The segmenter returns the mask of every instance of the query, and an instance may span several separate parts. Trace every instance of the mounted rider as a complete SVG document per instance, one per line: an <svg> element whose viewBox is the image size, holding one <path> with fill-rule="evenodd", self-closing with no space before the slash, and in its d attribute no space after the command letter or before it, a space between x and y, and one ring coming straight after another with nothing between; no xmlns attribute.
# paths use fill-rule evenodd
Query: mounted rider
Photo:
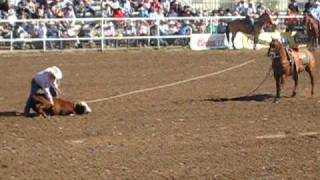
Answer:
<svg viewBox="0 0 320 180"><path fill-rule="evenodd" d="M313 8L312 6L309 10L309 14L317 20L319 24L320 18L320 1L319 3L318 1L314 3Z"/></svg>
<svg viewBox="0 0 320 180"><path fill-rule="evenodd" d="M252 32L253 30L254 32L254 24L256 16L256 11L254 6L252 2L250 0L248 3L248 7L246 13L246 19L249 24L250 24Z"/></svg>

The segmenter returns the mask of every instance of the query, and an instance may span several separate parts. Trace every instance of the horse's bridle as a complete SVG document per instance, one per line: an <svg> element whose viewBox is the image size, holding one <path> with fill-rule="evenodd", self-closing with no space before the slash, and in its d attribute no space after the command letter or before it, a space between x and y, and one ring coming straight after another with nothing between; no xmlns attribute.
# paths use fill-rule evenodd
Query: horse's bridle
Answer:
<svg viewBox="0 0 320 180"><path fill-rule="evenodd" d="M280 57L279 50L278 52L274 46L272 44L269 48L267 55L273 59L278 58Z"/></svg>

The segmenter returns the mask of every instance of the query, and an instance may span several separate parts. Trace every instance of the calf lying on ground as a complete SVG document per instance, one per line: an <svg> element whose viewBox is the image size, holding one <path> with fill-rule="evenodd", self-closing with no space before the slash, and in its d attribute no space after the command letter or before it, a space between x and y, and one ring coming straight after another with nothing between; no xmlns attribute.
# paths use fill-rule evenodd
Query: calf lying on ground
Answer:
<svg viewBox="0 0 320 180"><path fill-rule="evenodd" d="M74 103L71 102L60 98L54 98L54 105L51 105L49 101L45 96L44 94L37 94L32 96L33 104L32 103L32 108L38 115L42 115L43 117L47 117L47 115L53 116L54 115L59 115L86 114L90 113L91 111L90 107L84 102Z"/></svg>

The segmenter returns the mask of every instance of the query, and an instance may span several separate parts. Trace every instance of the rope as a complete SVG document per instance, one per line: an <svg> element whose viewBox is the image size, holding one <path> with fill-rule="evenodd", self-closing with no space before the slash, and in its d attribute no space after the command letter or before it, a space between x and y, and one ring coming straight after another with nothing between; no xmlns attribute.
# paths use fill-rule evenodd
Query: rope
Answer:
<svg viewBox="0 0 320 180"><path fill-rule="evenodd" d="M251 95L255 92L262 86L269 76L272 69L272 65L270 65L270 67L267 72L264 78L257 87L250 91L246 96L250 96Z"/></svg>
<svg viewBox="0 0 320 180"><path fill-rule="evenodd" d="M255 59L253 59L246 62L239 64L235 66L230 67L226 69L218 71L213 73L207 74L200 76L175 82L168 84L158 86L154 87L137 90L121 94L109 97L92 100L84 101L87 103L94 103L99 102L106 101L122 97L140 93L151 91L168 87L170 87L182 84L193 81L217 75L231 70L236 69L251 63L255 61Z"/></svg>

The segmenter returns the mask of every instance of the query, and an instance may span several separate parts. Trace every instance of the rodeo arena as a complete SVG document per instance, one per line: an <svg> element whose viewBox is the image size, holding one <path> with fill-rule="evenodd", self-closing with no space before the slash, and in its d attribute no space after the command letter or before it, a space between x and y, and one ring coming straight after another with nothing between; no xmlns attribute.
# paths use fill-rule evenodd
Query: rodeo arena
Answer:
<svg viewBox="0 0 320 180"><path fill-rule="evenodd" d="M0 180L31 179L49 180L64 179L143 180L205 180L246 179L265 180L288 179L320 179L320 74L318 66L320 59L319 43L320 21L320 1L316 0L0 0Z"/></svg>

